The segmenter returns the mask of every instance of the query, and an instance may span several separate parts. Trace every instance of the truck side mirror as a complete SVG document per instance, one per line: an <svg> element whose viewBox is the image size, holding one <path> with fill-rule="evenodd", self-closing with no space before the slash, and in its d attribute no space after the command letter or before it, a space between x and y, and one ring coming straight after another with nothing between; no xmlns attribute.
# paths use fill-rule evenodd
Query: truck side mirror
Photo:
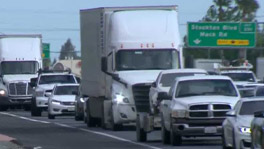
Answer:
<svg viewBox="0 0 264 149"><path fill-rule="evenodd" d="M72 94L78 96L78 92L77 91L73 91Z"/></svg>
<svg viewBox="0 0 264 149"><path fill-rule="evenodd" d="M101 69L103 72L107 72L107 57L102 57L101 62Z"/></svg>
<svg viewBox="0 0 264 149"><path fill-rule="evenodd" d="M151 86L155 88L157 87L157 86L156 82L153 82Z"/></svg>
<svg viewBox="0 0 264 149"><path fill-rule="evenodd" d="M168 94L167 92L159 92L158 95L157 100L159 101L166 100L170 100L171 98Z"/></svg>
<svg viewBox="0 0 264 149"><path fill-rule="evenodd" d="M35 87L36 87L37 79L39 78L31 78L29 84L32 88Z"/></svg>

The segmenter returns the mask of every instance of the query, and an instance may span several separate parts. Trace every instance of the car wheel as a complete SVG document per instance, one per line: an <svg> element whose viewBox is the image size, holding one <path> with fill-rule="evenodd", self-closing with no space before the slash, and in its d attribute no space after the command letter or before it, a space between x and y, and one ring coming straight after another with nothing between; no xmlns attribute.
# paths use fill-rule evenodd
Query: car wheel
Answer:
<svg viewBox="0 0 264 149"><path fill-rule="evenodd" d="M9 106L0 106L0 111L7 111L8 107Z"/></svg>
<svg viewBox="0 0 264 149"><path fill-rule="evenodd" d="M182 137L175 132L173 130L171 126L170 133L171 145L176 146L180 146L182 143Z"/></svg>
<svg viewBox="0 0 264 149"><path fill-rule="evenodd" d="M147 133L143 130L145 129L141 128L140 124L140 120L139 116L137 116L136 123L136 131L137 141L140 142L146 142L147 138Z"/></svg>
<svg viewBox="0 0 264 149"><path fill-rule="evenodd" d="M34 102L36 101L32 102L31 107L31 116L41 116L41 114L42 112L40 108L36 107L36 102Z"/></svg>
<svg viewBox="0 0 264 149"><path fill-rule="evenodd" d="M166 131L165 124L163 118L163 116L161 116L161 129L162 143L165 144L169 144L170 142L170 133L167 129Z"/></svg>

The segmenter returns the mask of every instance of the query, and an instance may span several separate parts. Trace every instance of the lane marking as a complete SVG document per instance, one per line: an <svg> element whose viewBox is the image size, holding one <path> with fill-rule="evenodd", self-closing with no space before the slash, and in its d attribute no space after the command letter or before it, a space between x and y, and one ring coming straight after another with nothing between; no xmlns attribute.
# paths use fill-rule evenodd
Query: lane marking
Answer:
<svg viewBox="0 0 264 149"><path fill-rule="evenodd" d="M7 115L9 116L18 118L30 121L35 122L43 123L46 124L50 124L50 122L39 120L29 118L21 116L20 116L13 114L4 112L0 112L0 114Z"/></svg>
<svg viewBox="0 0 264 149"><path fill-rule="evenodd" d="M107 137L121 141L126 142L137 145L153 149L163 149L158 147L157 147L142 143L135 142L131 140L126 139L109 134L101 132L91 130L82 128L79 128L64 124L55 122L51 122L39 120L29 118L21 116L20 116L13 114L4 112L0 112L0 114L7 115L13 117L19 118L25 120L47 124L54 124L61 127L76 129L86 132L95 134ZM37 146L39 147L34 147L34 149L40 149L43 147Z"/></svg>
<svg viewBox="0 0 264 149"><path fill-rule="evenodd" d="M90 130L82 128L80 128L78 129L86 132L93 133L95 134L104 136L112 138L118 140L125 142L126 142L137 145L150 148L153 149L161 149L161 148L153 146L146 144L135 142L127 139L121 138L116 136L101 132L95 131Z"/></svg>

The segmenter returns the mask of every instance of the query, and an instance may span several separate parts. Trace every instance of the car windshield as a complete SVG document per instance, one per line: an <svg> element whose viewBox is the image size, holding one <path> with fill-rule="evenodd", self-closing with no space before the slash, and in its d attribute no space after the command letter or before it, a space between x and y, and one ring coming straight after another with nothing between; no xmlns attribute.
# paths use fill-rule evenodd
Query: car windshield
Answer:
<svg viewBox="0 0 264 149"><path fill-rule="evenodd" d="M75 78L74 80L74 76L70 75L48 75L46 76L41 76L39 83L40 84L49 84L62 83L66 84L67 83L76 83Z"/></svg>
<svg viewBox="0 0 264 149"><path fill-rule="evenodd" d="M3 75L16 74L36 74L38 69L38 63L35 61L5 61L1 63L1 71Z"/></svg>
<svg viewBox="0 0 264 149"><path fill-rule="evenodd" d="M160 83L162 87L170 87L174 81L177 77L188 76L194 76L196 74L204 74L202 73L169 73L167 74L163 74L161 78Z"/></svg>
<svg viewBox="0 0 264 149"><path fill-rule="evenodd" d="M161 69L159 70L166 69L179 68L179 59L178 52L175 50L169 49L155 50L146 49L142 50L119 50L116 54L116 69L120 71L125 70L154 70Z"/></svg>
<svg viewBox="0 0 264 149"><path fill-rule="evenodd" d="M57 86L55 90L54 96L55 95L74 95L74 92L78 92L78 86Z"/></svg>
<svg viewBox="0 0 264 149"><path fill-rule="evenodd" d="M242 115L254 115L254 113L259 111L263 111L264 107L264 101L245 101L247 102L243 102L241 106L239 114Z"/></svg>
<svg viewBox="0 0 264 149"><path fill-rule="evenodd" d="M230 76L228 77L232 78L233 81L241 81L252 82L256 82L256 81L253 74L251 73L224 73L221 75Z"/></svg>
<svg viewBox="0 0 264 149"><path fill-rule="evenodd" d="M177 88L176 95L174 96L179 97L197 96L202 95L214 95L233 96L238 96L236 91L231 81L229 80L219 80L216 79L212 80L194 80L180 81Z"/></svg>

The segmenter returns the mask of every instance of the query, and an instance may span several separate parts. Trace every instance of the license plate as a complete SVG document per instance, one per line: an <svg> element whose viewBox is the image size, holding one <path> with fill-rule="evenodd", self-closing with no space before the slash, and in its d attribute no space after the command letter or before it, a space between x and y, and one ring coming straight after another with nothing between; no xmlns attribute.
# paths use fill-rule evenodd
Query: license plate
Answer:
<svg viewBox="0 0 264 149"><path fill-rule="evenodd" d="M68 111L74 111L76 109L74 107L70 107L69 106Z"/></svg>
<svg viewBox="0 0 264 149"><path fill-rule="evenodd" d="M205 133L217 133L217 131L216 127L205 127L204 132Z"/></svg>

